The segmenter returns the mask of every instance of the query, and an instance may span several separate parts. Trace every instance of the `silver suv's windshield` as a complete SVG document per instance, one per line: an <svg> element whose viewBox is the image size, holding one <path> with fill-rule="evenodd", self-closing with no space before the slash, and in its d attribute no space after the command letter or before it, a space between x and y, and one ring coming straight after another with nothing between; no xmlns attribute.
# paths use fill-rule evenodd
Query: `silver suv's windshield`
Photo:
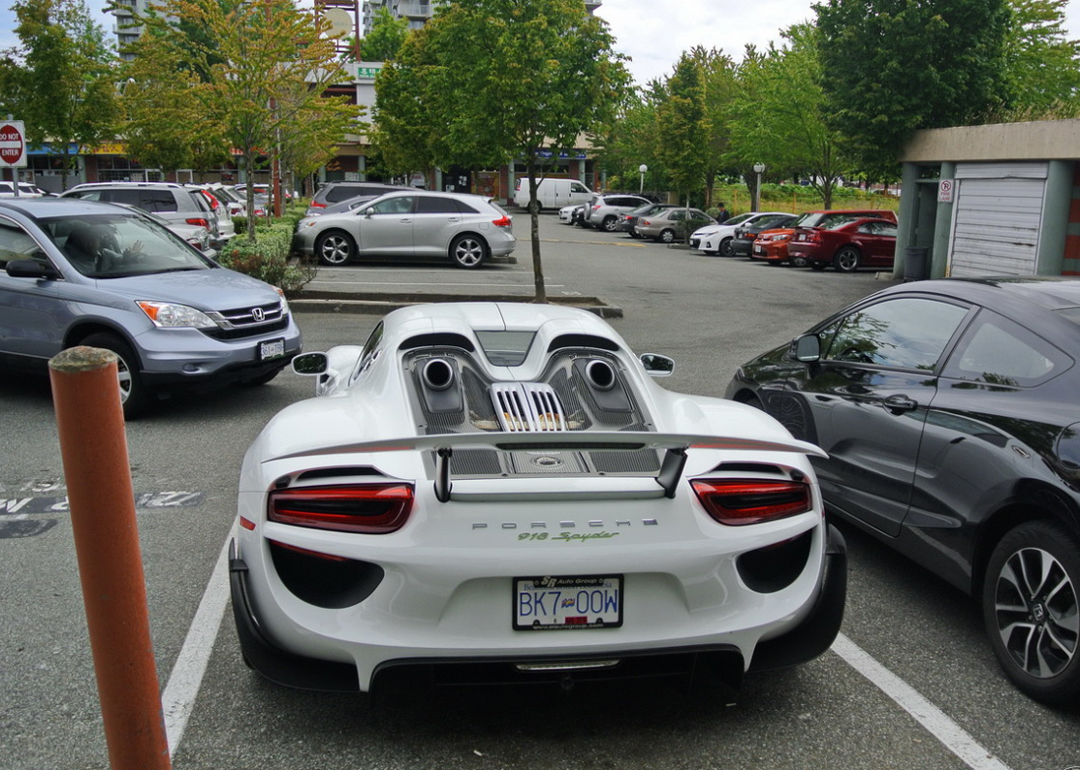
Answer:
<svg viewBox="0 0 1080 770"><path fill-rule="evenodd" d="M64 254L72 266L82 274L94 278L113 278L187 270L211 269L215 264L187 245L182 238L147 218L136 214L127 215L118 213L41 220L40 225L53 242Z"/></svg>

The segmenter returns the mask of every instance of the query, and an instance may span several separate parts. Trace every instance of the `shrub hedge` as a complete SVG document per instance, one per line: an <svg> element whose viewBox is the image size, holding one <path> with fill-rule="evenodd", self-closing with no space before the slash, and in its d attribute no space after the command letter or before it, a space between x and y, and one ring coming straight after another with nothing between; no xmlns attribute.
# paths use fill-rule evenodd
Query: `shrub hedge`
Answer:
<svg viewBox="0 0 1080 770"><path fill-rule="evenodd" d="M254 277L281 288L289 296L294 296L315 276L315 265L292 258L291 249L292 237L298 221L302 218L307 207L306 200L289 205L281 218L260 220L256 223L255 242L249 241L247 233L247 220L243 217L235 217L236 236L218 253L217 261L223 266Z"/></svg>

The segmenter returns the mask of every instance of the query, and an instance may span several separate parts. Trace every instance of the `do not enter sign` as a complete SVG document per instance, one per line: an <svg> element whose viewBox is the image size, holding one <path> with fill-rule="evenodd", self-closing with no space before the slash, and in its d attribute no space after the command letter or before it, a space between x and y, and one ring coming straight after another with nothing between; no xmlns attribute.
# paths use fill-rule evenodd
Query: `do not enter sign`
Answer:
<svg viewBox="0 0 1080 770"><path fill-rule="evenodd" d="M7 121L0 124L0 167L25 167L26 163L24 132L24 125L22 121Z"/></svg>

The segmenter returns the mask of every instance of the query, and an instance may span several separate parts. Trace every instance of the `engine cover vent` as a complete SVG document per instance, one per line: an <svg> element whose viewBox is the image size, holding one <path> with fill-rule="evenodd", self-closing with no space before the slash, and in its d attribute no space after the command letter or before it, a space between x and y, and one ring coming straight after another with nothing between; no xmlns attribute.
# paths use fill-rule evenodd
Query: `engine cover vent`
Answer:
<svg viewBox="0 0 1080 770"><path fill-rule="evenodd" d="M568 430L562 403L554 389L546 383L494 383L490 390L496 413L503 430L507 432L547 432Z"/></svg>

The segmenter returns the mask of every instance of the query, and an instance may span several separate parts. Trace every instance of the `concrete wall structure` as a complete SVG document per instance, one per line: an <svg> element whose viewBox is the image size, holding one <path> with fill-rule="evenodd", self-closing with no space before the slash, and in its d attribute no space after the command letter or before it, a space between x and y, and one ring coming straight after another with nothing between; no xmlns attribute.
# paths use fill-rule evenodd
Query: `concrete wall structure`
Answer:
<svg viewBox="0 0 1080 770"><path fill-rule="evenodd" d="M1080 275L1080 120L1062 120L935 129L917 132L902 152L903 178L895 274L907 278L984 275Z"/></svg>

